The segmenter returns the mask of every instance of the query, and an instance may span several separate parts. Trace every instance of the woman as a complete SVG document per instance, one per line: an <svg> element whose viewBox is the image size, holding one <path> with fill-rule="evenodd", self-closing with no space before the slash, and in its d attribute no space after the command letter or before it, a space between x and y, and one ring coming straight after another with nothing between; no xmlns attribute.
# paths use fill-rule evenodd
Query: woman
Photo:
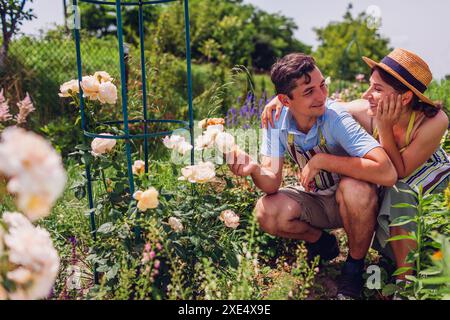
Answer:
<svg viewBox="0 0 450 320"><path fill-rule="evenodd" d="M363 99L345 103L349 111L360 124L377 139L388 154L396 168L399 180L394 187L382 190L380 197L381 201L375 240L373 247L396 262L397 268L409 268L413 266L405 261L410 250L416 246L413 240L403 240L387 242L388 238L399 235L406 235L415 229L415 225L411 223L400 226L388 226L399 216L414 216L417 211L413 208L391 208L396 204L401 203L418 204L414 194L398 190L417 190L421 185L424 194L441 192L448 186L450 173L450 162L440 143L448 127L448 119L441 106L423 95L432 79L432 74L427 64L415 54L403 49L396 49L378 63L364 56L363 60L371 67L370 88L362 95ZM276 97L266 106L262 115L263 126L267 127L269 121L273 124L272 112L275 108L277 118L283 107ZM398 281L404 281L405 275L413 273L409 270L397 277Z"/></svg>

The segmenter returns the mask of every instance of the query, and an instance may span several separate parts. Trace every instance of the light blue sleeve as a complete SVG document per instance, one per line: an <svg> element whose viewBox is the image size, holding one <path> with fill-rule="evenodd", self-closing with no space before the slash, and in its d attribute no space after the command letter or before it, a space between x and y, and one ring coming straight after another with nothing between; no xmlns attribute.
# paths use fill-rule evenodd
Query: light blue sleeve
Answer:
<svg viewBox="0 0 450 320"><path fill-rule="evenodd" d="M260 153L265 156L272 157L284 157L286 149L282 141L283 136L283 132L280 128L286 114L286 108L283 108L281 113L279 119L274 121L274 127L271 127L269 123L269 129L263 129L263 133L262 142L260 150ZM273 119L275 119L275 110L273 114Z"/></svg>
<svg viewBox="0 0 450 320"><path fill-rule="evenodd" d="M261 148L260 153L265 156L272 157L283 157L285 153L286 149L281 142L282 132L280 129L274 128L267 129L263 129L263 135Z"/></svg>
<svg viewBox="0 0 450 320"><path fill-rule="evenodd" d="M348 154L353 157L364 157L368 152L381 145L363 128L356 121L347 111L344 112L339 112L331 127L331 134L335 139Z"/></svg>

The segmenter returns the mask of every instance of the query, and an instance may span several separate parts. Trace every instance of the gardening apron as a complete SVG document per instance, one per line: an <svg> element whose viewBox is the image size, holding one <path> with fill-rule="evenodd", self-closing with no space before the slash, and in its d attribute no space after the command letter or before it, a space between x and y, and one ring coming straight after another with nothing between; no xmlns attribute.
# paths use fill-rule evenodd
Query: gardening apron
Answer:
<svg viewBox="0 0 450 320"><path fill-rule="evenodd" d="M320 127L318 127L320 138L320 144L305 152L298 150L294 143L294 136L292 133L288 133L288 151L291 157L299 167L300 169L304 168L310 159L315 155L319 153L324 153L331 154L328 149L326 145L326 141L323 135ZM322 169L315 177L310 186L310 193L314 193L322 195L329 195L333 194L337 188L338 183L340 179L339 175L335 173L331 173Z"/></svg>

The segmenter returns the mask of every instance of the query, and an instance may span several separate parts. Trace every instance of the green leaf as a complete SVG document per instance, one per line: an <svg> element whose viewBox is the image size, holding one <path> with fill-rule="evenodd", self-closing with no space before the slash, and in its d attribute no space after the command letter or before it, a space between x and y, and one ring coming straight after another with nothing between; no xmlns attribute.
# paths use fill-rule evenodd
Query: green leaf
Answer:
<svg viewBox="0 0 450 320"><path fill-rule="evenodd" d="M119 269L119 265L117 264L115 264L106 274L106 276L105 274L107 280L110 280L114 278L117 274Z"/></svg>
<svg viewBox="0 0 450 320"><path fill-rule="evenodd" d="M406 280L408 280L412 282L417 282L417 278L415 276L411 275L405 275Z"/></svg>
<svg viewBox="0 0 450 320"><path fill-rule="evenodd" d="M231 189L232 187L233 189L234 185L231 179L227 177L225 177L226 184L227 188Z"/></svg>
<svg viewBox="0 0 450 320"><path fill-rule="evenodd" d="M387 241L391 241L406 240L411 240L416 241L416 238L412 235L399 235L392 237L387 240Z"/></svg>
<svg viewBox="0 0 450 320"><path fill-rule="evenodd" d="M419 280L424 284L431 285L447 284L450 283L450 277L432 277L428 278Z"/></svg>
<svg viewBox="0 0 450 320"><path fill-rule="evenodd" d="M393 274L393 276L396 276L404 273L413 269L410 267L400 267L402 268L398 268Z"/></svg>
<svg viewBox="0 0 450 320"><path fill-rule="evenodd" d="M82 162L86 165L91 165L94 159L92 155L89 153L84 153L82 157Z"/></svg>
<svg viewBox="0 0 450 320"><path fill-rule="evenodd" d="M96 269L97 272L106 272L110 270L110 267L107 265L103 265L101 266L100 266L97 268Z"/></svg>
<svg viewBox="0 0 450 320"><path fill-rule="evenodd" d="M428 206L434 202L435 198L436 197L431 197L429 198L423 199L420 203L421 206L424 207Z"/></svg>
<svg viewBox="0 0 450 320"><path fill-rule="evenodd" d="M400 203L398 204L392 205L392 208L413 208L417 210L417 206L407 203Z"/></svg>
<svg viewBox="0 0 450 320"><path fill-rule="evenodd" d="M433 276L441 273L441 269L437 267L432 267L430 268L429 268L420 272L420 275L423 276Z"/></svg>
<svg viewBox="0 0 450 320"><path fill-rule="evenodd" d="M416 199L418 198L418 194L415 192L411 190L407 189L397 189L401 192L406 193L411 195Z"/></svg>
<svg viewBox="0 0 450 320"><path fill-rule="evenodd" d="M382 295L385 296L390 296L397 292L399 289L399 287L397 285L393 284L388 284L384 286L382 290Z"/></svg>
<svg viewBox="0 0 450 320"><path fill-rule="evenodd" d="M98 228L97 232L100 233L107 234L113 231L114 228L113 223L109 222L103 224Z"/></svg>
<svg viewBox="0 0 450 320"><path fill-rule="evenodd" d="M77 146L76 144L75 149L83 151L89 151L90 149L91 148L87 145L81 144L78 145Z"/></svg>
<svg viewBox="0 0 450 320"><path fill-rule="evenodd" d="M402 216L393 220L393 222L388 226L401 226L415 221L415 219L408 216Z"/></svg>

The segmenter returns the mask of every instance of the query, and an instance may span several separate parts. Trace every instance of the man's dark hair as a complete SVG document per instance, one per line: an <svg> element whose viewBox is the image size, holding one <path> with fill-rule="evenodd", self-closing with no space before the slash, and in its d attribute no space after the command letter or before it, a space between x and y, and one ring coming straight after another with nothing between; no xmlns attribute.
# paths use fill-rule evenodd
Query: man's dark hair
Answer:
<svg viewBox="0 0 450 320"><path fill-rule="evenodd" d="M291 92L295 89L297 80L304 76L307 84L311 83L311 78L309 73L313 71L316 65L313 57L302 53L290 53L279 60L271 67L271 79L275 86L276 92L278 94L284 94L292 99Z"/></svg>

